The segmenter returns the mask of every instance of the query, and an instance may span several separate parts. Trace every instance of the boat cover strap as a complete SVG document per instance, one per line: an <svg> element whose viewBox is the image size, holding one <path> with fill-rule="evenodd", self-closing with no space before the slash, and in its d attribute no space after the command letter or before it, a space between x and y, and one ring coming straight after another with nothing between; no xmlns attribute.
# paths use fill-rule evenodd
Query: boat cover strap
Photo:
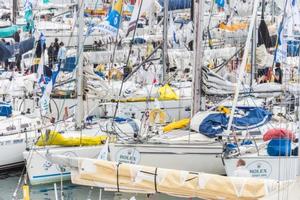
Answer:
<svg viewBox="0 0 300 200"><path fill-rule="evenodd" d="M155 192L158 193L157 186L157 173L158 169L156 166L154 176L154 182Z"/></svg>
<svg viewBox="0 0 300 200"><path fill-rule="evenodd" d="M117 192L120 192L119 181L119 165L122 163L117 163L116 167L117 165Z"/></svg>

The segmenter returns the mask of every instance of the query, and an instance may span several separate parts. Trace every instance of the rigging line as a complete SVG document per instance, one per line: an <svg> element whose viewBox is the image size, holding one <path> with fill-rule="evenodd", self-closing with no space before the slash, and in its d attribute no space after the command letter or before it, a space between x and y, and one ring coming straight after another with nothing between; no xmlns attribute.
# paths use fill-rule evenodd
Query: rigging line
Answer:
<svg viewBox="0 0 300 200"><path fill-rule="evenodd" d="M214 72L217 73L224 67L236 56L244 49L245 45L243 45L237 52L236 51L234 55L233 55L227 60L222 63L218 66L213 69L217 71Z"/></svg>
<svg viewBox="0 0 300 200"><path fill-rule="evenodd" d="M162 48L162 44L161 44L157 46L153 51L145 60L132 70L132 72L124 79L124 83L125 82L130 79L133 75L135 73L145 64L149 62L157 60L155 59L157 58L151 59L150 59L156 52L157 50Z"/></svg>
<svg viewBox="0 0 300 200"><path fill-rule="evenodd" d="M280 21L279 31L281 28L281 32L278 31L276 41L276 46L274 55L273 60L272 67L271 67L273 70L275 62L276 60L275 61L277 54L279 44L278 46L278 44L280 36L280 34L283 30L284 26L284 21L286 17L287 13L287 6L288 0L285 0L285 4L284 11L281 22Z"/></svg>
<svg viewBox="0 0 300 200"><path fill-rule="evenodd" d="M78 19L77 17L73 25L71 32L71 36L68 42L68 46L70 44L71 40L71 38L75 30L75 27L77 23ZM64 106L66 103L66 101L67 97L65 96L61 105L61 109L60 109L59 113L62 113ZM55 130L57 130L58 126L58 124L60 123L56 122L54 127L52 128ZM84 4L84 2L83 0L81 4L78 9L79 10L80 10ZM72 74L71 72L72 76L73 77L76 72L76 70L73 70ZM33 150L35 149L31 148L30 153L33 153ZM68 86L69 90L71 86L71 85L70 83ZM95 7L97 6L98 0L97 1ZM77 16L78 18L79 13L78 11ZM46 160L48 159L46 158L45 158ZM67 128L66 126L65 128ZM36 152L38 152L37 150Z"/></svg>
<svg viewBox="0 0 300 200"><path fill-rule="evenodd" d="M12 200L17 200L18 199L17 195L23 179L24 177L26 166L23 167L23 168L20 176L16 187L12 197Z"/></svg>
<svg viewBox="0 0 300 200"><path fill-rule="evenodd" d="M75 28L78 21L79 13L80 12L78 12L76 13L77 17L74 22L72 28L71 32L70 37L67 44L69 46L71 42L71 38L72 38L75 31ZM61 107L59 111L59 113L62 113L66 103L67 96L65 96L61 105ZM79 11L82 7L83 5L84 7L84 2L83 0L80 6L79 4L78 11ZM76 70L73 70L72 74L72 78L76 73ZM57 127L58 123L55 123L54 131L55 130L57 130ZM71 84L68 85L68 91L71 87ZM77 30L77 35L78 33L78 28ZM97 1L98 3L98 0ZM76 64L77 66L77 63Z"/></svg>
<svg viewBox="0 0 300 200"><path fill-rule="evenodd" d="M278 44L280 36L280 35L284 28L284 24L287 13L287 6L288 0L286 0L285 3L284 11L280 25L279 31L281 28L281 30L280 34L278 31L277 40L276 48L275 50L274 57L272 65L272 70L274 67L274 65L278 49ZM279 164L278 177L280 177L281 163L281 156L279 156L278 163ZM279 188L279 184L278 187L278 199L279 197L279 192L280 194ZM282 107L281 109L283 109ZM280 145L281 147L281 144Z"/></svg>
<svg viewBox="0 0 300 200"><path fill-rule="evenodd" d="M215 2L213 1L211 1L210 13L208 21L207 30L208 43L211 50L213 48L212 44L212 40L210 30L210 25L213 12L213 10ZM204 38L204 33L203 36Z"/></svg>
<svg viewBox="0 0 300 200"><path fill-rule="evenodd" d="M77 15L77 17L74 23L72 28L71 37L69 39L68 44L70 44L71 40L71 38L74 32L75 32L75 28L78 21L79 13L81 12L79 12L82 8L83 5L84 7L84 1L82 1L80 6L78 7L76 15ZM62 105L61 103L61 108L59 112L60 113L62 113L65 105L66 103L67 96L65 96ZM96 9L98 4L99 0L98 0L95 2L95 6L94 8ZM88 36L88 34L86 34L84 38L83 44L84 42L85 44L86 39ZM82 54L84 47L84 46L79 50L80 54ZM72 74L72 78L76 73L76 70L73 70ZM76 67L78 64L78 57L76 61ZM69 90L71 88L71 84L69 84L68 87ZM91 17L90 22L91 23L93 18L94 17ZM57 125L56 123L55 130L57 129ZM78 28L77 30L77 35L78 33ZM77 106L79 106L78 104Z"/></svg>
<svg viewBox="0 0 300 200"><path fill-rule="evenodd" d="M138 25L139 18L141 13L142 7L144 0L141 0L140 6L138 11L136 23L135 21L135 27L132 38L130 43L128 57L127 56L126 66L124 67L128 67L129 62L132 49L135 36ZM125 82L125 78L123 77L120 89L119 90L118 100L120 100L120 98L123 88ZM117 101L117 102L113 118L113 125L115 124L115 120L119 106L119 101Z"/></svg>

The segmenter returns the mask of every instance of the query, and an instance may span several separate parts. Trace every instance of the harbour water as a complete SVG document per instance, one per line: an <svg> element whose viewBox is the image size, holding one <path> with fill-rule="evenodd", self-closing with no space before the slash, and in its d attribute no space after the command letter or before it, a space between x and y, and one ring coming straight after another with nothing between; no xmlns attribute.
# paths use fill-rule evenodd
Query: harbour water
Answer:
<svg viewBox="0 0 300 200"><path fill-rule="evenodd" d="M100 188L94 188L75 185L69 182L63 182L63 194L64 200L100 200L98 199L105 200L125 200L129 199L134 196L136 200L179 200L184 198L179 198L163 195L152 195L148 197L146 195L124 194L119 194L111 192L102 191L101 194L102 194L100 199ZM15 190L18 184L18 181L21 175L21 169L17 170L14 170L0 173L0 200L7 200L12 199ZM30 194L31 200L55 200L54 184L47 184L49 185L30 186ZM61 184L60 181L57 185L58 199L61 199ZM22 199L22 188L18 190L17 199Z"/></svg>

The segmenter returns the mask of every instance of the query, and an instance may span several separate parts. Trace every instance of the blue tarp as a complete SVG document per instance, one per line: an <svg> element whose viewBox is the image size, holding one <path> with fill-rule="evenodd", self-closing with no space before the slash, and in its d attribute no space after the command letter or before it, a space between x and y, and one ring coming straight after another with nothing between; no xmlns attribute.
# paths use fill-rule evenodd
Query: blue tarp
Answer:
<svg viewBox="0 0 300 200"><path fill-rule="evenodd" d="M26 40L19 42L21 43L16 43L12 45L7 45L3 43L0 42L0 61L4 61L12 57L17 54L21 55L33 49L34 47L34 37L33 37Z"/></svg>
<svg viewBox="0 0 300 200"><path fill-rule="evenodd" d="M272 114L268 111L261 108L245 107L241 108L237 108L237 112L240 113L239 110L244 112L244 115L238 117L234 117L232 126L231 130L243 130L252 129L261 126L271 120L271 118ZM228 124L229 120L229 116L223 113L215 113L207 116L201 123L199 127L199 132L209 137L216 137L217 133L218 134L224 133L222 132L227 129Z"/></svg>
<svg viewBox="0 0 300 200"><path fill-rule="evenodd" d="M0 116L9 117L12 115L12 106L10 104L2 102L0 102Z"/></svg>
<svg viewBox="0 0 300 200"><path fill-rule="evenodd" d="M191 1L193 0L169 0L169 9L167 10L171 11L175 10L186 9L191 8ZM164 0L158 0L158 2L163 8L164 6Z"/></svg>
<svg viewBox="0 0 300 200"><path fill-rule="evenodd" d="M65 64L63 68L61 68L61 71L67 72L71 72L75 69L76 65L76 57L74 56L70 57L67 57L66 60Z"/></svg>

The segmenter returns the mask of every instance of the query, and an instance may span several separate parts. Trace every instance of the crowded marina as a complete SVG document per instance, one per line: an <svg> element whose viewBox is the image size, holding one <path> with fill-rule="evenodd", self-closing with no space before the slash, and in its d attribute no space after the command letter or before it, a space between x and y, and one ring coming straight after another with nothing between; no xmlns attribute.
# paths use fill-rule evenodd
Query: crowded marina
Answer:
<svg viewBox="0 0 300 200"><path fill-rule="evenodd" d="M231 199L300 200L300 176L299 148L300 124L300 0L8 0L0 0L0 124L0 199L26 200L37 199L126 199L130 200L163 199Z"/></svg>

